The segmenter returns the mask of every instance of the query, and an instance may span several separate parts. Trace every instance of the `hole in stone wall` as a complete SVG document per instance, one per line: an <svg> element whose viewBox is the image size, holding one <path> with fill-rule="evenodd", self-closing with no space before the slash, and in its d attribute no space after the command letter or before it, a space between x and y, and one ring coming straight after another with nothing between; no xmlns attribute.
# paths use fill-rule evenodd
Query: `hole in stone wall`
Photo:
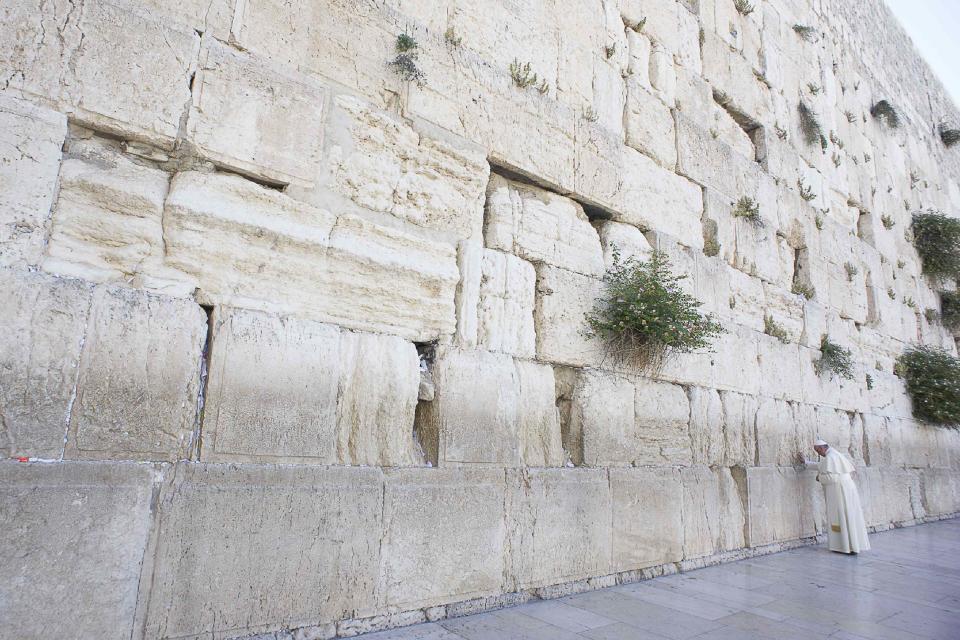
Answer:
<svg viewBox="0 0 960 640"><path fill-rule="evenodd" d="M439 426L434 404L435 394L435 387L433 377L433 367L436 356L437 341L423 343L414 343L419 357L419 365L420 379L417 404L415 408L414 435L414 441L421 451L425 461L432 466L437 467L439 455Z"/></svg>
<svg viewBox="0 0 960 640"><path fill-rule="evenodd" d="M573 394L579 370L571 367L554 365L555 385L555 400L560 419L562 445L564 450L565 456L574 466L581 466L583 462L583 436L579 422L573 419Z"/></svg>
<svg viewBox="0 0 960 640"><path fill-rule="evenodd" d="M200 372L193 438L192 449L193 460L199 460L202 448L203 426L205 407L205 401L207 396L212 346L214 331L214 306L207 304L199 304L206 317L206 334L202 348L199 366Z"/></svg>

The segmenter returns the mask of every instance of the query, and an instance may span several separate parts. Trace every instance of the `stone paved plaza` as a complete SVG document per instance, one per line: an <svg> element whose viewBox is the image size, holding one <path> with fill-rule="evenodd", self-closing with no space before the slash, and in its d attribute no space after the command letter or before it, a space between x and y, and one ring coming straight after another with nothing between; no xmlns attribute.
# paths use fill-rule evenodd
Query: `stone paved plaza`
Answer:
<svg viewBox="0 0 960 640"><path fill-rule="evenodd" d="M775 639L911 640L921 638L943 640L960 638L960 518L871 535L872 551L857 558L829 552L823 544L800 549L548 601L540 601L498 611L362 636L366 640L591 640L697 639L726 640Z"/></svg>

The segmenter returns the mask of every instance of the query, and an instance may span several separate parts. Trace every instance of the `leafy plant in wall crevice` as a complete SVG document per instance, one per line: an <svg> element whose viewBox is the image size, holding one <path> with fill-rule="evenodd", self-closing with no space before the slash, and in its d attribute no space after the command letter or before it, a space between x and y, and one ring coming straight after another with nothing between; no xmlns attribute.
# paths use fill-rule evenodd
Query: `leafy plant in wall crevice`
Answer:
<svg viewBox="0 0 960 640"><path fill-rule="evenodd" d="M910 347L898 358L895 373L903 378L906 384L907 391L911 398L914 417L929 423L944 425L956 428L960 421L960 360L948 352L940 348L927 345L915 345Z"/></svg>
<svg viewBox="0 0 960 640"><path fill-rule="evenodd" d="M922 261L922 270L924 274L936 279L946 278L953 279L960 277L960 219L947 216L938 211L928 210L913 215L910 229L913 243Z"/></svg>
<svg viewBox="0 0 960 640"><path fill-rule="evenodd" d="M587 328L586 335L601 339L605 345L607 355L617 362L631 364L646 372L657 372L673 354L694 352L709 347L713 340L726 331L711 316L700 311L702 303L682 289L681 283L687 276L672 273L669 257L664 252L654 251L648 261L640 261L634 258L624 259L615 251L613 263L604 276L604 291L586 317Z"/></svg>
<svg viewBox="0 0 960 640"><path fill-rule="evenodd" d="M831 341L828 335L824 334L821 339L820 349L821 355L820 359L814 363L814 368L818 375L828 374L832 377L835 374L840 377L848 379L853 379L853 371L852 354L850 350L846 349Z"/></svg>

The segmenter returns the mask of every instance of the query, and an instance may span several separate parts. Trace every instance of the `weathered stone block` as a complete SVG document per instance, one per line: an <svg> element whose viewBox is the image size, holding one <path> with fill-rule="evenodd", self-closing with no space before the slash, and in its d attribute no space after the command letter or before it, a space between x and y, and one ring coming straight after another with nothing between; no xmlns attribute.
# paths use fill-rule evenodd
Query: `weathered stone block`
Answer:
<svg viewBox="0 0 960 640"><path fill-rule="evenodd" d="M381 536L383 493L381 472L375 469L240 465L181 464L160 497L159 516L160 522L149 602L140 603L146 608L145 631L147 637L213 636L229 637L304 626L374 614Z"/></svg>
<svg viewBox="0 0 960 640"><path fill-rule="evenodd" d="M624 114L627 145L647 155L664 167L672 170L676 164L677 155L673 116L667 106L651 93L635 82L627 82L627 108Z"/></svg>
<svg viewBox="0 0 960 640"><path fill-rule="evenodd" d="M70 637L129 639L132 634L143 560L153 518L152 503L156 469L132 463L85 463L27 464L0 462L0 541L5 556L0 565L0 617L16 628L4 630L4 636L25 638Z"/></svg>
<svg viewBox="0 0 960 640"><path fill-rule="evenodd" d="M533 265L513 255L484 248L482 261L478 313L478 345L484 349L524 357L534 357L536 346L536 336L534 326L534 316L536 273Z"/></svg>
<svg viewBox="0 0 960 640"><path fill-rule="evenodd" d="M574 201L536 187L511 182L497 175L492 175L487 190L485 236L486 246L507 252L536 263L543 263L586 275L599 275L603 273L603 257L599 238L580 205Z"/></svg>
<svg viewBox="0 0 960 640"><path fill-rule="evenodd" d="M757 436L756 431L756 421L759 398L734 392L721 391L720 395L723 408L724 419L723 423L724 453L724 466L753 466L756 461Z"/></svg>
<svg viewBox="0 0 960 640"><path fill-rule="evenodd" d="M63 443L73 395L76 385L78 364L86 330L91 296L89 288L76 281L61 279L2 267L0 271L0 325L4 327L0 350L0 456L58 459L63 453Z"/></svg>
<svg viewBox="0 0 960 640"><path fill-rule="evenodd" d="M201 155L219 164L261 179L283 183L312 184L322 153L325 91L303 75L293 76L246 53L237 51L213 39L205 43L192 87L193 96L187 127L187 135Z"/></svg>
<svg viewBox="0 0 960 640"><path fill-rule="evenodd" d="M557 394L554 371L551 366L524 360L515 360L520 386L520 402L518 415L520 436L520 451L522 464L529 467L562 466L565 462L565 453L563 449L559 411L556 405Z"/></svg>
<svg viewBox="0 0 960 640"><path fill-rule="evenodd" d="M614 265L614 254L618 255L621 261L632 258L639 261L647 260L653 250L648 241L639 229L631 225L605 220L596 222L595 226L598 231L603 249L604 263L608 269Z"/></svg>
<svg viewBox="0 0 960 640"><path fill-rule="evenodd" d="M629 378L608 372L588 369L579 372L573 389L570 413L571 431L579 434L583 449L583 464L590 466L604 466L630 463L637 453L637 432L634 383Z"/></svg>
<svg viewBox="0 0 960 640"><path fill-rule="evenodd" d="M688 425L690 418L690 404L682 387L638 377L635 384L636 392L635 398L636 440L633 449L633 464L691 464L691 442L688 431Z"/></svg>
<svg viewBox="0 0 960 640"><path fill-rule="evenodd" d="M537 344L537 359L544 361L579 366L602 363L605 349L599 340L585 336L584 332L587 327L585 317L593 308L597 299L601 295L603 286L601 280L541 264L537 269L537 294L535 310L535 320Z"/></svg>
<svg viewBox="0 0 960 640"><path fill-rule="evenodd" d="M389 470L385 476L383 515L383 540L380 549L381 562L378 584L383 606L400 610L426 607L496 594L503 591L506 532L504 513L504 478L502 470L460 469Z"/></svg>
<svg viewBox="0 0 960 640"><path fill-rule="evenodd" d="M189 172L174 177L165 210L165 237L168 263L196 278L202 291L215 302L235 306L298 314L354 328L396 334L409 339L428 341L454 332L454 298L459 275L454 247L351 216L336 217L235 176Z"/></svg>
<svg viewBox="0 0 960 640"><path fill-rule="evenodd" d="M482 149L425 127L415 128L402 118L377 109L369 103L349 95L336 95L332 101L331 122L326 133L328 163L323 166L322 189L317 193L321 203L326 202L322 194L328 189L340 194L362 208L385 213L416 225L449 233L460 239L479 236L482 228L484 194L489 174L489 165Z"/></svg>
<svg viewBox="0 0 960 640"><path fill-rule="evenodd" d="M196 416L200 377L200 359L207 327L204 313L194 302L163 297L127 289L103 287L95 290L81 356L75 401L70 412L66 456L72 458L174 460L185 457L194 443L192 437Z"/></svg>
<svg viewBox="0 0 960 640"><path fill-rule="evenodd" d="M683 490L678 469L637 468L633 469L613 469L609 470L612 507L612 559L611 572L638 570L650 566L679 561L683 555Z"/></svg>
<svg viewBox="0 0 960 640"><path fill-rule="evenodd" d="M136 163L112 146L95 144L73 144L61 167L59 195L53 210L50 235L43 262L43 269L48 272L99 282L123 282L155 289L170 288L171 282L162 282L162 276L171 274L162 265L164 250L162 218L169 177L165 172ZM184 276L180 276L179 293L189 293L192 289Z"/></svg>
<svg viewBox="0 0 960 640"><path fill-rule="evenodd" d="M743 547L746 519L746 480L742 469L712 468L701 466L680 469L680 479L683 486L683 555L685 560Z"/></svg>
<svg viewBox="0 0 960 640"><path fill-rule="evenodd" d="M540 587L609 573L611 558L611 496L606 471L583 469L525 469L507 472L506 514L510 551L506 588L511 590Z"/></svg>
<svg viewBox="0 0 960 640"><path fill-rule="evenodd" d="M438 354L432 368L435 391L434 401L422 403L417 412L417 430L430 458L435 450L437 463L493 463L516 467L520 459L519 419L520 381L513 359L508 356L484 351L460 351L450 349Z"/></svg>
<svg viewBox="0 0 960 640"><path fill-rule="evenodd" d="M747 542L752 547L794 539L800 537L801 531L800 509L802 484L799 475L795 469L790 467L756 467L746 469L747 492L749 504L748 517L749 532Z"/></svg>
<svg viewBox="0 0 960 640"><path fill-rule="evenodd" d="M724 435L724 409L719 391L697 387L690 387L687 391L689 402L689 432L692 462L709 466L719 466L723 464L726 445ZM730 446L736 446L731 441Z"/></svg>
<svg viewBox="0 0 960 640"><path fill-rule="evenodd" d="M0 94L0 266L19 264L33 265L38 262L42 251L49 214L54 198L62 147L67 127L64 115L6 94Z"/></svg>

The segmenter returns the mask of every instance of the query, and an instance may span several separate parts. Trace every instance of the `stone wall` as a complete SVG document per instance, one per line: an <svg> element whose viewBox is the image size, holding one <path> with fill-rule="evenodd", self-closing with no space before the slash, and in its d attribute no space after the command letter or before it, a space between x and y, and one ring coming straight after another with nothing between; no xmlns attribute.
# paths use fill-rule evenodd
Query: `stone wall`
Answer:
<svg viewBox="0 0 960 640"><path fill-rule="evenodd" d="M924 311L940 304L908 238L910 214L922 208L960 211L960 152L942 146L934 127L960 114L880 0L754 0L755 11L741 16L731 0L586 0L535 2L188 0L15 0L0 7L0 451L0 615L3 638L224 638L290 630L297 639L345 635L635 579L799 544L821 533L821 494L810 474L793 465L818 433L854 459L870 526L910 524L960 511L960 433L916 422L893 362L907 344L920 341L957 351L953 336ZM712 352L679 356L653 378L611 363L582 329L615 249L626 256L666 250L686 285L727 328ZM855 354L852 381L815 374L824 333ZM423 84L403 80L389 63L401 32L414 37ZM818 115L824 143L806 144L797 113L801 101ZM868 115L880 98L895 104L904 124L893 130ZM758 202L762 227L731 214L741 196ZM511 80L510 63L529 64L537 85L521 89ZM786 330L784 341L764 333L768 317Z"/></svg>

